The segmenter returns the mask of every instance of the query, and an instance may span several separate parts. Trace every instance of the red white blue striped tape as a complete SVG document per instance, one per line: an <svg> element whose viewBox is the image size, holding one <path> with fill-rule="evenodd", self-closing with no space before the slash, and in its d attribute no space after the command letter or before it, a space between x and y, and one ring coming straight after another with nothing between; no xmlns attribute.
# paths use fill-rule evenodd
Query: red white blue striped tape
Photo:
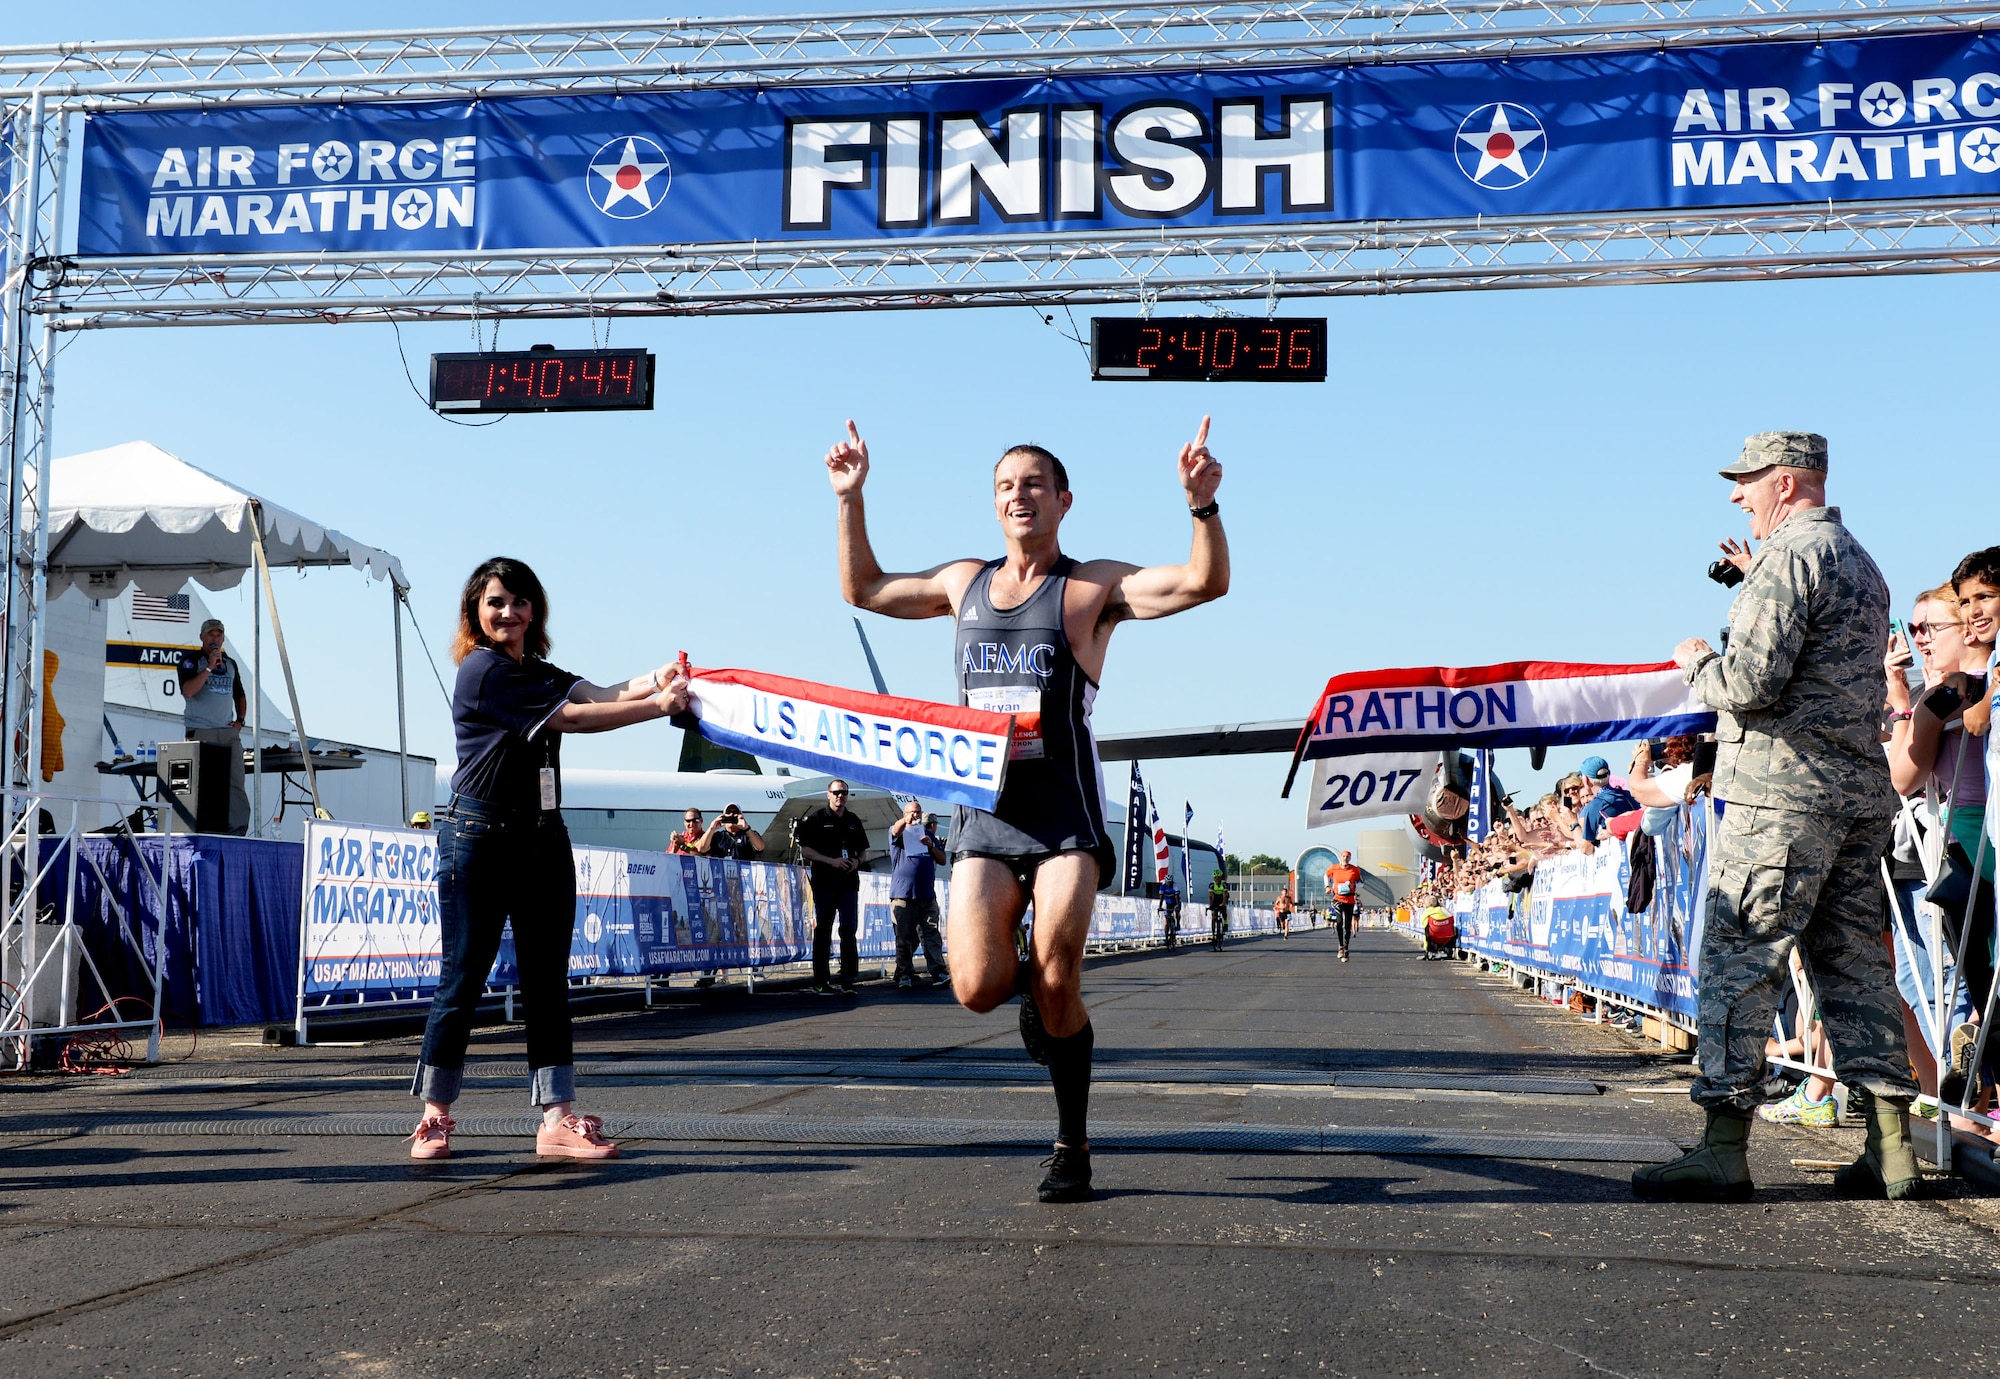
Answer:
<svg viewBox="0 0 2000 1379"><path fill-rule="evenodd" d="M690 707L695 729L708 741L762 758L842 777L850 782L986 810L994 809L1004 780L1014 726L1014 716L919 700L873 694L741 669L690 669Z"/></svg>
<svg viewBox="0 0 2000 1379"><path fill-rule="evenodd" d="M1391 669L1333 676L1326 684L1300 737L1298 760L1402 750L1552 745L1626 741L1713 730L1717 716L1684 683L1673 662L1615 665L1529 661L1470 668Z"/></svg>

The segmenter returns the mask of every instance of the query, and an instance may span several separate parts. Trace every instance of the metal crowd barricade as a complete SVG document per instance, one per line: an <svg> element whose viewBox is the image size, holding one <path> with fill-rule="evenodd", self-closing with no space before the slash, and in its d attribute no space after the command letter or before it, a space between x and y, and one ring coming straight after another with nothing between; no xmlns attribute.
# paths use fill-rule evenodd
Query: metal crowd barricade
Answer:
<svg viewBox="0 0 2000 1379"><path fill-rule="evenodd" d="M1952 956L1953 977L1948 985L1943 979L1942 964L1933 961L1935 1001L1933 1028L1939 1031L1942 1055L1951 1058L1951 1035L1946 1026L1960 986L1965 982L1964 955L1972 938L1983 870L1990 843L1987 830L1982 827L1971 865L1971 883ZM1987 995L1969 1056L1969 1068L1959 1106L1952 1106L1941 1097L1936 1127L1936 1160L1941 1168L1950 1168L1953 1143L1950 1122L1954 1115L1991 1129L2000 1123L1991 1114L1971 1109L1980 1092L1980 1070L1995 1011L1995 997L2000 994L2000 981L1989 978ZM1935 861L1926 876L1933 881L1943 872L1951 835L1950 822L1954 801L1947 804L1934 833L1937 839ZM1961 768L1971 740L1968 734L1960 738L1956 765ZM1995 948L2000 951L2000 905L1995 905ZM1922 906L1941 921L1944 911L1926 900ZM1942 933L1941 923L1933 928L1933 933ZM1939 1063L1939 1076L1943 1077L1944 1065Z"/></svg>
<svg viewBox="0 0 2000 1379"><path fill-rule="evenodd" d="M1596 1009L1586 1020L1601 1024L1609 1010L1622 1010L1656 1023L1662 1048L1673 1048L1676 1033L1692 1037L1696 1031L1694 1018L1689 1014L1589 979L1584 973L1519 960L1506 951L1507 946L1476 936L1461 922L1458 950L1477 958L1488 970L1499 971L1514 985L1533 992L1538 999L1551 999L1573 992L1590 998ZM1704 793L1687 806L1681 829L1699 829L1702 857L1712 858L1716 817L1712 799ZM1510 895L1508 905L1510 916L1534 907L1535 888ZM1702 873L1686 874L1693 863L1677 848L1675 880L1699 881ZM1421 918L1412 912L1406 924L1400 921L1400 916L1391 925L1410 934L1419 942L1423 941ZM1654 894L1660 895L1669 885L1664 867ZM1697 956L1691 947L1682 953L1691 972ZM1699 891L1691 899L1697 912L1705 905L1705 897ZM1463 894L1453 897L1454 914L1458 913ZM1537 874L1535 887L1545 884L1544 878ZM1622 848L1629 845L1621 839L1615 845Z"/></svg>
<svg viewBox="0 0 2000 1379"><path fill-rule="evenodd" d="M10 826L0 849L0 894L6 897L5 919L0 922L0 948L8 975L0 989L0 1064L21 1070L33 1062L35 1041L146 1030L146 1062L158 1062L164 1014L162 1008L172 889L170 835L139 833L121 812L130 801L11 788L1 792ZM95 876L102 896L115 918L117 931L152 987L147 1019L121 1019L118 1003L135 999L113 993L89 951L76 913L80 867L87 863ZM119 822L106 832L129 845L136 866L153 890L159 926L153 960L147 959L143 923L121 905L97 858L82 846L84 810L108 805ZM97 1013L111 1018L77 1017L86 989L79 980L86 975L102 1001ZM61 868L60 922L51 923L44 916L59 907L43 898ZM43 830L43 815L53 807L69 813L66 826ZM148 866L140 839L160 839L158 870Z"/></svg>

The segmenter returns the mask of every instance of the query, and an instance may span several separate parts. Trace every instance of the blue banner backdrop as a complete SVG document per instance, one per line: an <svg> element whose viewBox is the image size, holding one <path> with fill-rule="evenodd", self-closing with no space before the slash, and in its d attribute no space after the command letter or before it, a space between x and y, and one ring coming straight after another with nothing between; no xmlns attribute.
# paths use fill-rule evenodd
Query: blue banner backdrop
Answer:
<svg viewBox="0 0 2000 1379"><path fill-rule="evenodd" d="M414 102L123 111L91 116L84 137L78 245L80 255L545 249L1113 229L1459 218L1990 195L2000 186L2000 36L1963 33L1526 58L1131 75Z"/></svg>
<svg viewBox="0 0 2000 1379"><path fill-rule="evenodd" d="M1457 896L1454 903L1461 948L1695 1020L1696 1014L1697 959L1707 880L1707 834L1700 811L1690 805L1658 839L1658 877L1650 905L1636 913L1629 911L1630 849L1646 839L1641 833L1626 841L1611 840L1592 855L1568 854L1541 861L1531 890L1512 897L1497 883Z"/></svg>
<svg viewBox="0 0 2000 1379"><path fill-rule="evenodd" d="M570 957L571 978L623 977L777 966L811 959L812 905L803 870L796 866L577 845L573 849L579 891ZM304 960L299 965L298 1000L317 1004L366 993L385 998L419 999L435 988L439 966L434 834L317 820L308 825L303 882L293 881ZM1092 944L1159 940L1165 931L1157 902L1100 894L1088 935ZM895 957L888 874L860 874L858 955L872 962ZM1268 909L1231 911L1232 933L1275 933L1275 915ZM510 932L504 939L488 985L513 986L518 977ZM939 879L940 912L949 906L949 882ZM266 844L284 850L289 865L297 867L296 845Z"/></svg>

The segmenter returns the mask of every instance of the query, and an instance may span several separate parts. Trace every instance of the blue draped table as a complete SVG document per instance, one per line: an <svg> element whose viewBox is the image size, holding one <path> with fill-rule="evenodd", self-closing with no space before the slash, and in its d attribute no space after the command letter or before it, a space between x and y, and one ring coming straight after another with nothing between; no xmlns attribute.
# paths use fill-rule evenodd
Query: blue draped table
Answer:
<svg viewBox="0 0 2000 1379"><path fill-rule="evenodd" d="M166 967L162 1001L169 1026L291 1023L295 1008L303 862L301 844L213 835L173 836L167 875ZM78 864L76 917L88 956L114 997L134 997L150 1005L153 985L144 964L154 962L160 941L160 899L155 886L164 839L157 835L137 838L115 834L84 837ZM44 841L41 852L47 871L40 890L43 903L62 921L69 859L64 842ZM104 1000L87 970L79 978L79 1015L88 1018ZM145 956L140 962L128 924ZM138 1007L120 1002L128 1018Z"/></svg>

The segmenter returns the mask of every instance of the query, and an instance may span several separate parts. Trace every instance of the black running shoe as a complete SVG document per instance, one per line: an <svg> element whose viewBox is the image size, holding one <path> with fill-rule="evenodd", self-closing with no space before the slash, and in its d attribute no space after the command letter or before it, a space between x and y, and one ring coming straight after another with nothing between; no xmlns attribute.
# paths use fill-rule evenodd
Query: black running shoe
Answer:
<svg viewBox="0 0 2000 1379"><path fill-rule="evenodd" d="M1095 1195L1091 1183L1090 1154L1088 1148L1074 1148L1058 1145L1050 1157L1041 1163L1050 1170L1038 1186L1038 1198L1043 1203L1076 1203L1093 1201Z"/></svg>
<svg viewBox="0 0 2000 1379"><path fill-rule="evenodd" d="M1049 1062L1051 1037L1047 1033L1031 994L1025 990L1020 993L1019 1027L1024 1047L1033 1061L1046 1067Z"/></svg>

